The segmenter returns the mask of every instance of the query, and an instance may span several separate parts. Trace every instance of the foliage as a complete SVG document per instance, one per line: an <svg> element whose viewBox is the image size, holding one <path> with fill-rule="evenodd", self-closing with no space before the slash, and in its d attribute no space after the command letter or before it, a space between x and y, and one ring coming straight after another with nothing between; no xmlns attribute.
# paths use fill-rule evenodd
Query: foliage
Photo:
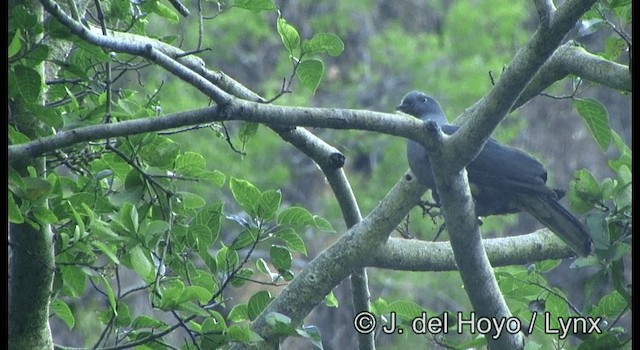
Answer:
<svg viewBox="0 0 640 350"><path fill-rule="evenodd" d="M81 144L48 152L45 174L32 165L9 167L8 221L40 229L51 224L54 233L55 269L50 312L72 331L81 328L87 317L77 306L81 299L97 293L101 301L90 308L102 330L86 340L99 347L111 344L126 344L143 349L164 348L179 327L189 334L184 346L215 348L234 343L254 345L263 339L250 327L278 291L297 276L300 262L320 249L310 246L309 234L334 233L341 222L334 202L320 216L292 201L296 187L285 188L295 175L292 170L274 166L274 160L289 155L280 140L255 123L236 125L212 123L199 128L150 133ZM375 68L359 65L348 71L336 64L349 50L334 29L351 34L359 29L347 14L375 7L371 2L337 2L338 15L328 11L298 26L270 0L237 0L218 10L214 22L211 65L254 64L260 60L256 51L245 63L237 63L238 52L226 49L242 42L251 47L281 45L270 60L272 72L251 83L259 90L274 92L271 101L310 105L310 95L335 94L351 101L367 91L368 87L388 80L435 91L449 91L444 106L469 105L489 88L488 72L477 72L478 64L496 73L528 39L523 30L503 36L523 24L531 8L507 1L484 5L473 2L456 2L444 18L446 37L441 34L407 35L407 23L388 22L365 42L376 64ZM184 82L173 82L142 58L108 51L70 35L67 28L56 20L42 22L33 8L19 2L10 9L9 34L9 144L22 144L79 127L146 118L202 105L207 99L188 95ZM629 347L628 331L616 323L630 311L631 295L625 281L630 253L631 214L631 151L610 126L606 106L594 99L574 99L574 106L604 153L612 142L620 155L608 163L616 177L599 180L586 169L578 171L567 195L573 210L587 215L597 254L574 261L573 268L593 271L585 285L586 301L581 311L573 306L566 292L550 285L545 276L560 262L545 261L525 267L496 268L498 283L515 317L530 321L533 315L547 310L557 317L604 317L601 334L584 336L578 348ZM108 27L152 37L154 25L186 25L177 12L162 1L100 1ZM382 146L388 152L374 155L384 169L399 169L398 155L404 153L404 141L381 137L363 142L355 132L328 133L326 138L366 156ZM393 312L405 326L424 312L435 315L451 312L394 295L375 298L371 310L384 325ZM370 211L392 185L395 177L362 167L350 177L364 213ZM266 321L282 336L300 337L321 349L323 338L317 325L297 325L285 314L271 313ZM593 32L606 28L605 14L630 23L630 2L611 1L584 15ZM486 345L485 338L432 336L434 342L458 348ZM544 348L560 346L556 335L545 334L538 321L527 346ZM600 55L614 61L624 52L626 41L611 34ZM137 312L128 302L134 295L145 295L154 311L180 320L172 323L154 313ZM67 58L55 56L58 49L51 41L33 39L44 34L54 39L71 36L72 49ZM243 288L260 286L244 299L231 302L226 296L231 288ZM470 45L456 44L479 30L491 33ZM125 271L135 273L138 287L133 287L120 280ZM146 87L127 82L144 70ZM331 292L324 301L330 307L342 306ZM42 69L45 62L56 68L55 80ZM158 38L173 45L177 38L170 35ZM302 85L303 91L292 95L294 81ZM461 16L478 27L458 25ZM451 82L475 74L467 83ZM316 200L322 204L335 200L328 196ZM378 107L391 102L382 100L369 104ZM303 6L316 6L315 2L301 1ZM220 152L227 144L234 152ZM613 290L599 288L612 283Z"/></svg>

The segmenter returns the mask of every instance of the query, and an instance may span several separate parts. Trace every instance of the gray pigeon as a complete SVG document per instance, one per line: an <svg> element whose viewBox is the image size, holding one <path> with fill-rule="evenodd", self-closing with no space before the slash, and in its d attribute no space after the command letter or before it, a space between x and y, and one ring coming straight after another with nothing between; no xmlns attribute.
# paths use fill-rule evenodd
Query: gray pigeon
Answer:
<svg viewBox="0 0 640 350"><path fill-rule="evenodd" d="M493 138L489 138L478 155L466 167L473 198L475 203L476 215L480 216L499 215L527 211L557 235L580 256L590 255L592 245L590 235L584 225L558 202L565 192L551 189L546 186L547 172L538 161L522 151L500 143ZM425 121L431 120L437 123L445 134L451 135L460 128L448 123L440 106L434 98L417 91L412 91L404 96L401 103L396 109ZM421 184L430 188L435 200L439 202L428 154L423 146L410 139L407 146L407 155L410 168Z"/></svg>

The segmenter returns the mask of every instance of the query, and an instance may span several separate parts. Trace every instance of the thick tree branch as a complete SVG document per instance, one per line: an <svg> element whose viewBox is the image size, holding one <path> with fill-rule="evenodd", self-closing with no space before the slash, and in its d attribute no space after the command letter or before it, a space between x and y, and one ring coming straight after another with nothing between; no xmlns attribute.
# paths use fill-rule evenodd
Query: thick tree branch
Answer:
<svg viewBox="0 0 640 350"><path fill-rule="evenodd" d="M601 57L590 53L573 41L569 41L557 49L549 59L544 64L522 93L510 111L515 110L539 94L554 83L563 79L570 74L575 75L583 79L622 91L628 92L632 92L631 79L631 73L628 67L605 59Z"/></svg>
<svg viewBox="0 0 640 350"><path fill-rule="evenodd" d="M458 271L455 261L453 251L449 242L432 242L394 238L390 238L382 249L376 252L370 267L407 271ZM542 229L529 234L510 237L484 239L483 243L489 260L493 267L502 266L522 265L552 259L560 259L572 257L576 254L553 233L547 229Z"/></svg>

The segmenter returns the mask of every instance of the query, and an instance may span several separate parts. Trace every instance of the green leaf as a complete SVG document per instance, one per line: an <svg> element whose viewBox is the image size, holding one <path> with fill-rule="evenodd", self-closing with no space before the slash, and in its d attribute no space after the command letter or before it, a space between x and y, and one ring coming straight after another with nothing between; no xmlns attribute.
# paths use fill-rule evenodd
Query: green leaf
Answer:
<svg viewBox="0 0 640 350"><path fill-rule="evenodd" d="M247 313L250 320L255 320L258 315L268 306L272 299L271 294L267 291L259 291L253 295L252 295L248 302L247 307Z"/></svg>
<svg viewBox="0 0 640 350"><path fill-rule="evenodd" d="M317 52L326 53L334 57L340 55L344 50L344 44L342 40L336 35L331 33L319 33L315 35L309 40L302 41L302 52L306 54L309 53L315 53Z"/></svg>
<svg viewBox="0 0 640 350"><path fill-rule="evenodd" d="M232 285L237 288L241 287L247 283L249 279L253 276L254 272L252 269L247 268L243 268L238 271L235 275L233 280L231 281L231 285Z"/></svg>
<svg viewBox="0 0 640 350"><path fill-rule="evenodd" d="M176 172L180 173L186 176L198 176L203 173L206 169L206 160L201 154L193 152L185 152L185 153L178 155L175 162L175 166Z"/></svg>
<svg viewBox="0 0 640 350"><path fill-rule="evenodd" d="M52 187L50 183L42 178L30 177L23 178L24 185L24 189L25 193L19 194L20 196L32 201L38 201L43 199L47 196L50 191Z"/></svg>
<svg viewBox="0 0 640 350"><path fill-rule="evenodd" d="M583 117L588 127L602 151L606 151L611 140L611 129L609 123L609 118L607 110L600 102L594 99L586 99L584 100L575 100L574 105L579 115Z"/></svg>
<svg viewBox="0 0 640 350"><path fill-rule="evenodd" d="M277 221L279 225L298 225L302 226L309 225L314 225L315 221L313 215L306 209L301 207L297 207L293 206L295 207L290 207L282 211L278 216Z"/></svg>
<svg viewBox="0 0 640 350"><path fill-rule="evenodd" d="M313 59L309 59L304 61L300 63L296 71L296 74L303 86L308 89L314 94L319 85L323 75L324 67L322 61Z"/></svg>
<svg viewBox="0 0 640 350"><path fill-rule="evenodd" d="M631 0L612 0L609 6L609 7L613 9L614 8L626 6L631 4Z"/></svg>
<svg viewBox="0 0 640 350"><path fill-rule="evenodd" d="M24 57L26 62L29 67L35 67L47 59L49 52L49 46L42 44L38 44L32 47L31 47L29 51L25 57Z"/></svg>
<svg viewBox="0 0 640 350"><path fill-rule="evenodd" d="M282 196L281 192L278 190L270 190L262 193L260 196L257 209L257 213L258 217L264 220L270 221L275 219L278 210L281 202Z"/></svg>
<svg viewBox="0 0 640 350"><path fill-rule="evenodd" d="M249 215L253 217L257 217L256 208L261 196L261 192L252 184L246 180L242 180L232 177L230 180L230 188L233 196L236 201Z"/></svg>
<svg viewBox="0 0 640 350"><path fill-rule="evenodd" d="M596 317L605 317L612 318L617 316L623 312L628 305L626 301L619 292L615 291L611 293L604 296L597 304L593 309L590 314Z"/></svg>
<svg viewBox="0 0 640 350"><path fill-rule="evenodd" d="M41 75L35 69L21 65L17 65L13 67L14 73L17 79L17 90L23 98L28 104L33 104L38 103L43 85L43 80Z"/></svg>
<svg viewBox="0 0 640 350"><path fill-rule="evenodd" d="M46 224L50 224L59 222L59 220L51 210L47 208L43 205L39 205L34 208L33 209L33 213L37 220L42 223Z"/></svg>
<svg viewBox="0 0 640 350"><path fill-rule="evenodd" d="M136 317L136 319L132 322L131 326L133 329L152 328L166 329L167 328L167 324L163 322L145 315L143 315Z"/></svg>
<svg viewBox="0 0 640 350"><path fill-rule="evenodd" d="M67 326L70 330L74 328L75 324L75 319L72 312L69 307L64 301L58 299L54 299L49 306L51 311L63 321Z"/></svg>
<svg viewBox="0 0 640 350"><path fill-rule="evenodd" d="M121 263L116 255L117 248L111 245L105 243L101 241L100 241L95 240L91 242L91 244L98 249L114 263L114 264L118 265Z"/></svg>
<svg viewBox="0 0 640 350"><path fill-rule="evenodd" d="M201 304L205 304L209 302L213 296L211 292L204 288L199 286L191 285L193 286L187 286L183 292L179 297L177 301L178 304L182 304L189 301L197 301Z"/></svg>
<svg viewBox="0 0 640 350"><path fill-rule="evenodd" d="M228 319L233 322L238 322L247 321L249 320L248 313L248 309L247 304L236 304L232 309L228 315Z"/></svg>
<svg viewBox="0 0 640 350"><path fill-rule="evenodd" d="M216 254L216 262L218 269L224 272L228 272L231 271L237 267L239 263L239 257L237 251L233 250L228 247L222 247Z"/></svg>
<svg viewBox="0 0 640 350"><path fill-rule="evenodd" d="M21 46L21 40L22 36L21 33L20 28L18 28L15 33L8 48L8 58L10 58L14 56L20 52Z"/></svg>
<svg viewBox="0 0 640 350"><path fill-rule="evenodd" d="M289 52L290 56L294 56L294 52L298 47L300 43L300 37L298 31L283 18L280 16L277 20L277 30L285 47Z"/></svg>
<svg viewBox="0 0 640 350"><path fill-rule="evenodd" d="M207 180L219 187L223 186L226 180L226 178L225 174L217 170L215 170L211 172L207 172L205 175L205 180Z"/></svg>
<svg viewBox="0 0 640 350"><path fill-rule="evenodd" d="M270 0L235 0L232 6L233 6L249 10L256 13L263 11L275 10L276 8L275 4Z"/></svg>
<svg viewBox="0 0 640 350"><path fill-rule="evenodd" d="M257 333L253 332L249 325L238 325L236 324L229 327L228 332L229 339L233 342L252 343L256 343L263 340Z"/></svg>
<svg viewBox="0 0 640 350"><path fill-rule="evenodd" d="M129 253L133 270L142 278L148 283L154 281L155 271L154 265L150 258L140 245L137 245L129 250Z"/></svg>
<svg viewBox="0 0 640 350"><path fill-rule="evenodd" d="M201 197L193 193L189 192L185 192L179 191L181 192L177 192L177 193L180 197L185 208L190 209L195 209L203 207L206 205L206 201Z"/></svg>
<svg viewBox="0 0 640 350"><path fill-rule="evenodd" d="M137 209L132 203L126 202L122 207L120 213L120 218L125 227L130 233L137 234L139 229L138 214Z"/></svg>
<svg viewBox="0 0 640 350"><path fill-rule="evenodd" d="M327 296L326 296L324 301L326 306L331 307L337 308L339 305L339 303L332 290Z"/></svg>
<svg viewBox="0 0 640 350"><path fill-rule="evenodd" d="M594 202L600 199L601 194L598 182L592 174L587 169L582 169L574 172L574 179L570 180L568 197L569 203L572 209L578 213L585 213L592 209Z"/></svg>
<svg viewBox="0 0 640 350"><path fill-rule="evenodd" d="M270 249L270 255L271 261L274 266L277 270L281 273L290 269L292 262L292 256L290 251L285 247L276 245L272 245Z"/></svg>
<svg viewBox="0 0 640 350"><path fill-rule="evenodd" d="M267 324L271 326L274 330L275 334L284 336L288 336L297 334L297 330L293 327L291 318L283 314L275 312L270 312L265 318Z"/></svg>
<svg viewBox="0 0 640 350"><path fill-rule="evenodd" d="M274 233L274 236L282 240L286 244L288 248L294 251L300 252L306 256L307 255L306 246L304 242L301 237L297 234L293 228L287 227L283 229Z"/></svg>
<svg viewBox="0 0 640 350"><path fill-rule="evenodd" d="M103 283L103 292L107 293L107 298L111 307L112 312L117 316L118 316L117 305L118 307L116 300L115 295L111 286L111 285L105 276L105 275L101 274L100 276Z"/></svg>
<svg viewBox="0 0 640 350"><path fill-rule="evenodd" d="M256 261L256 268L261 272L270 275L272 274L271 271L266 262L263 258L258 258Z"/></svg>
<svg viewBox="0 0 640 350"><path fill-rule="evenodd" d="M151 1L147 1L142 3L141 7L143 10L155 13L162 17L163 17L170 21L171 23L175 24L179 23L179 15L169 7L158 1L153 0Z"/></svg>
<svg viewBox="0 0 640 350"><path fill-rule="evenodd" d="M63 279L63 289L68 296L75 297L79 297L83 295L86 288L86 274L82 272L80 268L76 266L61 266L61 271Z"/></svg>
<svg viewBox="0 0 640 350"><path fill-rule="evenodd" d="M9 221L13 223L19 224L24 222L24 216L23 216L21 211L15 202L13 195L13 193L9 192L8 208L9 216Z"/></svg>
<svg viewBox="0 0 640 350"><path fill-rule="evenodd" d="M316 216L313 217L315 225L315 227L323 231L331 233L335 233L337 232L327 220L322 217L316 215Z"/></svg>
<svg viewBox="0 0 640 350"><path fill-rule="evenodd" d="M258 123L250 122L243 122L239 134L240 141L242 142L243 148L244 149L247 142L255 136L257 132L259 125Z"/></svg>
<svg viewBox="0 0 640 350"><path fill-rule="evenodd" d="M258 231L254 229L246 229L238 235L238 236L233 242L230 247L231 249L238 250L246 247L251 245L255 243L258 237Z"/></svg>

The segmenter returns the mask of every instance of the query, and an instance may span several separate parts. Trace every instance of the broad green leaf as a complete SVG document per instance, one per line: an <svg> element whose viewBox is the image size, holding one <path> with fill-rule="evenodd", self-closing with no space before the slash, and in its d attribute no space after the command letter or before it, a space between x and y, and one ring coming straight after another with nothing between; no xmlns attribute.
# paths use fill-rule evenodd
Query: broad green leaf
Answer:
<svg viewBox="0 0 640 350"><path fill-rule="evenodd" d="M247 304L242 303L244 304L237 304L233 307L228 316L228 319L233 322L238 322L247 321L249 320L248 313L248 309Z"/></svg>
<svg viewBox="0 0 640 350"><path fill-rule="evenodd" d="M32 211L37 220L42 223L47 224L51 224L59 222L59 220L54 213L43 205L39 205L34 208L33 209Z"/></svg>
<svg viewBox="0 0 640 350"><path fill-rule="evenodd" d="M224 272L228 272L231 271L237 267L239 263L239 257L237 251L234 250L227 247L223 247L216 253L216 262L218 269Z"/></svg>
<svg viewBox="0 0 640 350"><path fill-rule="evenodd" d="M290 269L291 268L292 260L291 252L285 247L276 245L272 245L270 249L270 255L271 261L274 266L277 270L281 273Z"/></svg>
<svg viewBox="0 0 640 350"><path fill-rule="evenodd" d="M332 56L337 56L341 54L344 50L344 44L342 40L336 35L331 33L318 33L308 40L304 40L302 43L302 53L315 53L317 52L326 53Z"/></svg>
<svg viewBox="0 0 640 350"><path fill-rule="evenodd" d="M190 301L197 301L201 304L205 304L209 302L212 297L212 293L203 287L197 286L191 285L193 286L187 286L183 292L178 298L177 303L180 304Z"/></svg>
<svg viewBox="0 0 640 350"><path fill-rule="evenodd" d="M279 335L286 336L295 335L297 334L297 330L292 324L291 318L283 314L275 312L271 312L265 316L267 324L274 328L274 333Z"/></svg>
<svg viewBox="0 0 640 350"><path fill-rule="evenodd" d="M290 56L294 56L294 52L298 47L300 43L300 37L298 31L282 17L278 17L277 22L277 30L285 47L289 52Z"/></svg>
<svg viewBox="0 0 640 350"><path fill-rule="evenodd" d="M13 223L19 224L24 222L24 216L23 216L21 211L15 202L13 195L13 193L9 192L8 208L9 216L9 221Z"/></svg>
<svg viewBox="0 0 640 350"><path fill-rule="evenodd" d="M175 164L175 168L177 172L185 175L186 176L198 176L203 173L206 169L206 160L201 154L193 152L186 152L177 156Z"/></svg>
<svg viewBox="0 0 640 350"><path fill-rule="evenodd" d="M327 220L319 216L314 216L313 219L314 219L315 227L323 231L331 233L335 233L337 232Z"/></svg>
<svg viewBox="0 0 640 350"><path fill-rule="evenodd" d="M49 46L42 44L38 44L30 48L27 54L24 58L28 66L36 68L36 66L46 60L49 54Z"/></svg>
<svg viewBox="0 0 640 350"><path fill-rule="evenodd" d="M14 34L14 35L8 48L8 58L10 58L14 56L20 52L21 46L21 39L22 37L21 32L19 27Z"/></svg>
<svg viewBox="0 0 640 350"><path fill-rule="evenodd" d="M32 201L37 201L41 200L48 195L52 187L50 183L42 178L30 177L23 177L24 187L24 193L19 193L20 196Z"/></svg>
<svg viewBox="0 0 640 350"><path fill-rule="evenodd" d="M574 173L574 179L570 181L569 187L568 200L571 208L578 213L585 213L592 209L594 201L599 200L600 198L600 190L598 182L589 171L585 169L581 169Z"/></svg>
<svg viewBox="0 0 640 350"><path fill-rule="evenodd" d="M242 180L232 177L230 180L230 188L234 198L236 201L251 217L257 217L256 208L260 199L261 193L255 186L246 180Z"/></svg>
<svg viewBox="0 0 640 350"><path fill-rule="evenodd" d="M17 65L12 68L17 79L16 81L17 85L17 90L28 104L33 104L38 103L41 92L42 92L43 82L42 76L34 69L21 65Z"/></svg>
<svg viewBox="0 0 640 350"><path fill-rule="evenodd" d="M63 279L63 289L69 296L74 297L79 297L83 295L86 288L86 274L82 272L80 268L76 266L62 266L61 271Z"/></svg>
<svg viewBox="0 0 640 350"><path fill-rule="evenodd" d="M228 332L229 340L233 341L245 343L256 343L264 339L257 334L258 333L253 332L249 325L240 325L234 324L229 327Z"/></svg>
<svg viewBox="0 0 640 350"><path fill-rule="evenodd" d="M226 180L226 178L225 174L217 170L213 170L215 171L205 173L203 176L204 176L205 180L207 180L219 187L223 186Z"/></svg>
<svg viewBox="0 0 640 350"><path fill-rule="evenodd" d="M137 234L139 229L138 214L137 209L132 203L126 202L122 207L120 213L120 217L121 221L130 233Z"/></svg>
<svg viewBox="0 0 640 350"><path fill-rule="evenodd" d="M300 81L304 87L312 91L313 95L314 94L319 85L323 75L324 67L322 61L313 59L309 59L301 62L297 68L296 73Z"/></svg>
<svg viewBox="0 0 640 350"><path fill-rule="evenodd" d="M70 330L74 328L75 324L75 319L72 312L67 304L63 301L59 299L54 299L49 306L51 311L63 321Z"/></svg>
<svg viewBox="0 0 640 350"><path fill-rule="evenodd" d="M8 137L10 144L17 144L26 143L30 141L30 138L24 134L14 128L13 126L9 125L8 128Z"/></svg>
<svg viewBox="0 0 640 350"><path fill-rule="evenodd" d="M247 229L242 231L233 242L230 247L231 249L238 250L242 249L255 243L258 237L258 231L255 229Z"/></svg>
<svg viewBox="0 0 640 350"><path fill-rule="evenodd" d="M304 242L300 236L295 232L295 230L289 227L286 227L281 230L275 233L274 232L274 236L279 238L286 244L289 249L299 252L307 256L306 246Z"/></svg>
<svg viewBox="0 0 640 350"><path fill-rule="evenodd" d="M270 0L235 0L232 6L233 6L249 10L256 13L263 11L275 10L276 8L275 4Z"/></svg>
<svg viewBox="0 0 640 350"><path fill-rule="evenodd" d="M98 249L114 263L115 264L119 266L120 262L116 254L117 250L118 249L114 247L101 241L100 241L95 240L91 242L91 244Z"/></svg>
<svg viewBox="0 0 640 350"><path fill-rule="evenodd" d="M243 122L239 133L239 137L244 149L247 142L253 138L256 135L259 125L258 123L250 122Z"/></svg>
<svg viewBox="0 0 640 350"><path fill-rule="evenodd" d="M107 298L111 307L112 312L117 316L118 316L117 306L115 295L109 281L105 276L106 275L102 274L100 275L102 282L102 290L107 294Z"/></svg>
<svg viewBox="0 0 640 350"><path fill-rule="evenodd" d="M168 326L163 322L145 315L142 315L137 317L136 318L132 323L131 327L134 329L151 328L155 328L164 329Z"/></svg>
<svg viewBox="0 0 640 350"><path fill-rule="evenodd" d="M256 267L260 272L271 275L271 271L266 262L263 258L258 258L256 261Z"/></svg>
<svg viewBox="0 0 640 350"><path fill-rule="evenodd" d="M185 208L190 209L195 209L203 207L206 205L206 201L201 197L193 193L189 192L185 192L179 191L181 192L177 192L177 193L180 197Z"/></svg>
<svg viewBox="0 0 640 350"><path fill-rule="evenodd" d="M253 276L254 272L252 269L246 268L242 268L244 269L240 269L235 275L234 278L231 282L232 285L237 288L241 287L247 283L249 279Z"/></svg>
<svg viewBox="0 0 640 350"><path fill-rule="evenodd" d="M143 249L139 244L129 250L129 254L131 258L131 262L133 270L142 278L147 282L154 281L155 271L154 265L147 253Z"/></svg>
<svg viewBox="0 0 640 350"><path fill-rule="evenodd" d="M586 99L584 100L575 100L574 105L579 115L583 117L588 127L602 151L606 151L611 140L611 128L609 122L609 118L607 110L600 102L594 99Z"/></svg>
<svg viewBox="0 0 640 350"><path fill-rule="evenodd" d="M276 218L276 215L281 203L282 195L279 190L271 190L261 193L258 203L257 212L258 217L266 221L270 221Z"/></svg>
<svg viewBox="0 0 640 350"><path fill-rule="evenodd" d="M172 23L175 24L179 23L179 14L169 7L160 2L156 0L149 1L143 2L141 6L140 6L143 10L155 13L162 17L166 18L168 20Z"/></svg>
<svg viewBox="0 0 640 350"><path fill-rule="evenodd" d="M250 297L247 306L247 313L250 320L255 320L258 315L268 306L272 299L271 294L267 291L259 291Z"/></svg>
<svg viewBox="0 0 640 350"><path fill-rule="evenodd" d="M278 216L277 221L279 225L298 225L302 226L309 225L314 225L315 223L313 215L306 209L301 207L289 207L281 212Z"/></svg>

